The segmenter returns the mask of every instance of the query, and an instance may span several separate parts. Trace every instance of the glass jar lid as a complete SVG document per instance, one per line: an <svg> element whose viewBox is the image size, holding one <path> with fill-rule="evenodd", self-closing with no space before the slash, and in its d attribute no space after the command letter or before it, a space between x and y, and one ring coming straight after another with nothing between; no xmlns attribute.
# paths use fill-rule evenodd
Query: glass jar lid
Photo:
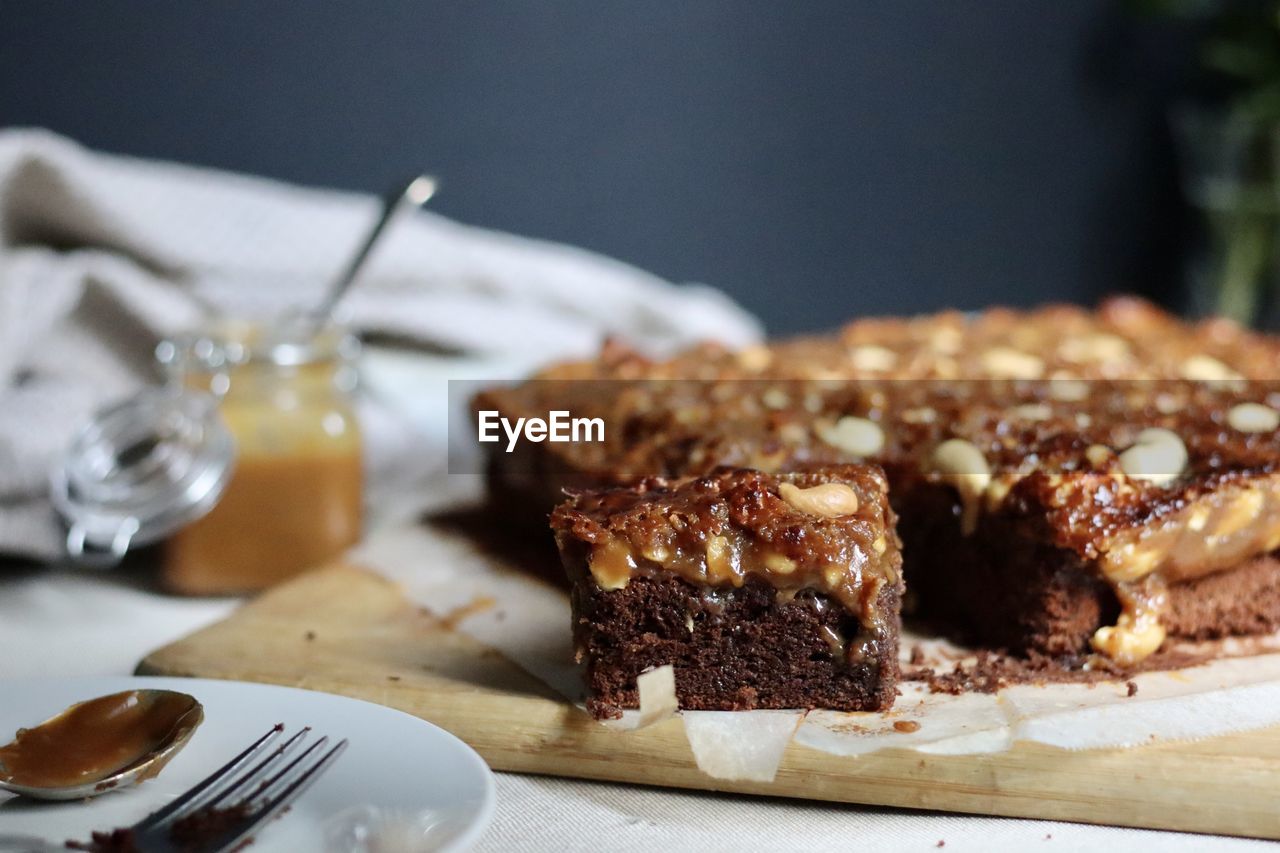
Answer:
<svg viewBox="0 0 1280 853"><path fill-rule="evenodd" d="M266 323L227 318L214 319L202 327L164 340L156 348L156 359L170 374L195 371L213 373L255 363L287 367L298 367L322 362L353 361L360 352L360 341L344 328L330 324L315 329L299 315L287 315Z"/></svg>
<svg viewBox="0 0 1280 853"><path fill-rule="evenodd" d="M52 474L51 490L53 503L68 525L67 549L74 558L116 562L130 546L152 543L207 513L219 499L231 475L235 457L235 442L219 415L215 398L207 393L171 388L147 390L98 414L77 434L64 460Z"/></svg>

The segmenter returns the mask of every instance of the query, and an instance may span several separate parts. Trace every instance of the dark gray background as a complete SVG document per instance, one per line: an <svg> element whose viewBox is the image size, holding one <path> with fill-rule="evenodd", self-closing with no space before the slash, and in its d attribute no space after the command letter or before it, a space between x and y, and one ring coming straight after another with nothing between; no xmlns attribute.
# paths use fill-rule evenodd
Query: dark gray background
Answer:
<svg viewBox="0 0 1280 853"><path fill-rule="evenodd" d="M447 181L436 208L463 221L569 242L611 254L675 280L697 280L723 287L780 331L829 326L850 314L1065 299L1088 301L1115 289L1137 290L1175 301L1182 215L1164 115L1187 54L1177 35L1129 17L1119 0L870 3L701 0L320 3L0 0L0 124L47 126L101 149L208 164L313 184L379 191L399 176L425 167Z"/></svg>

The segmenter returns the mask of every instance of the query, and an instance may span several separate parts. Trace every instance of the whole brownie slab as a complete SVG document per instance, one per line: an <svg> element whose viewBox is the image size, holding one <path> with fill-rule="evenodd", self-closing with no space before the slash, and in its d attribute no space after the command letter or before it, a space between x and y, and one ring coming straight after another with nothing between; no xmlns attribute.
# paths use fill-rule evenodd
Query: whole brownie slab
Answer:
<svg viewBox="0 0 1280 853"><path fill-rule="evenodd" d="M1185 624L1184 590L1214 591L1224 633L1264 629L1273 623L1268 596L1251 596L1225 576L1250 566L1250 578L1273 570L1261 558L1280 547L1280 342L1220 320L1184 323L1139 300L1119 297L1092 311L1067 306L858 320L829 336L791 340L735 352L709 345L659 361L610 345L597 360L553 367L523 386L494 393L486 402L513 414L534 413L566 401L607 418L611 437L599 446L536 447L543 499L522 501L533 518L548 511L547 496L563 484L625 485L646 476L695 477L724 464L780 474L813 465L871 461L887 470L894 504L903 519L905 570L920 612L962 617L988 643L1055 654L1102 654L1121 664L1139 662ZM521 463L494 454L495 491L520 482Z"/></svg>

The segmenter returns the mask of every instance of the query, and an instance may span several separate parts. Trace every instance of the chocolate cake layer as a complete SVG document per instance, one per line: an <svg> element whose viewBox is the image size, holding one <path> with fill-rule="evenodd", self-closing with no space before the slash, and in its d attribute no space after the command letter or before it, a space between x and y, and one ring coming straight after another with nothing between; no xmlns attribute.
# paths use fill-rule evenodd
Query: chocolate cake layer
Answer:
<svg viewBox="0 0 1280 853"><path fill-rule="evenodd" d="M1267 634L1280 630L1280 561L1275 553L1254 558L1233 569L1217 573L1183 583L1171 585L1168 590L1169 602L1163 621L1172 637L1196 640L1217 639L1232 636Z"/></svg>
<svg viewBox="0 0 1280 853"><path fill-rule="evenodd" d="M898 673L896 628L870 636L858 619L827 597L804 591L789 601L780 599L770 584L751 578L742 587L719 590L698 587L678 578L642 577L620 590L607 591L585 581L573 585L574 642L587 666L588 708L595 717L617 716L622 709L637 707L636 676L650 668L671 664L674 668L677 694L681 708L705 710L742 710L764 708L826 708L854 711L886 710L894 702ZM897 612L898 591L884 586L875 605L885 612Z"/></svg>

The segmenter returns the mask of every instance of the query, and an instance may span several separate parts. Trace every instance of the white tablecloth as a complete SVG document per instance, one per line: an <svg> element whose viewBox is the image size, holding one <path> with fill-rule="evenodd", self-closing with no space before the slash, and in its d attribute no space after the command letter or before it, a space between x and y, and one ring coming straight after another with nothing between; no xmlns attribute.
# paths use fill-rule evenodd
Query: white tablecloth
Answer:
<svg viewBox="0 0 1280 853"><path fill-rule="evenodd" d="M1051 852L1108 850L1237 851L1275 848L1268 842L1025 820L988 818L676 791L498 773L498 811L478 851L651 850L745 851L830 850L936 850L942 841L944 851L1042 850ZM148 588L146 577L116 572L12 567L0 563L0 702L4 695L4 679L26 676L128 675L148 652L227 615L238 603L233 600L188 600L159 595ZM372 365L381 372L382 392L394 396L402 388L405 409L429 431L441 429L444 389L440 376L417 373L402 360L385 359Z"/></svg>

